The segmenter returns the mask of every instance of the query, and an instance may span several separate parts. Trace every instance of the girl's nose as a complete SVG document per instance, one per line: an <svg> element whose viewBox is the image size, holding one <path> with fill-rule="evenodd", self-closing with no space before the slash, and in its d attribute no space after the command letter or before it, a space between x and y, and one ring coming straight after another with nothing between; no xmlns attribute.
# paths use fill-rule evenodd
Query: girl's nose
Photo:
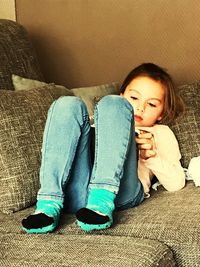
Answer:
<svg viewBox="0 0 200 267"><path fill-rule="evenodd" d="M137 110L141 112L144 112L144 106L140 104L140 105L137 106Z"/></svg>

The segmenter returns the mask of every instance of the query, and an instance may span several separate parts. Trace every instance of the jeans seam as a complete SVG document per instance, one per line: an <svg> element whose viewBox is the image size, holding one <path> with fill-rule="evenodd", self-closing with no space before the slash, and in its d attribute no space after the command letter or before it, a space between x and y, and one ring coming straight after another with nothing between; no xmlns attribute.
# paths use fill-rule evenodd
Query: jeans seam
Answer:
<svg viewBox="0 0 200 267"><path fill-rule="evenodd" d="M121 161L118 165L118 171L117 169L116 173L118 176L118 177L122 176L120 179L123 177L123 173L122 169L123 165L122 163L125 162L127 153L128 153L128 147L130 139L131 133L131 128L132 126L131 119L129 119L129 116L133 117L132 116L132 105L130 109L129 107L130 107L128 102L124 100L125 106L127 109L129 114L128 115L126 118L126 119L129 123L129 128L124 128L128 131L126 131L127 134L124 133L124 138L125 140L123 144L122 144L125 148L126 153L122 154L121 153L120 159L121 157ZM128 135L128 139L127 137ZM129 105L126 105L127 104Z"/></svg>
<svg viewBox="0 0 200 267"><path fill-rule="evenodd" d="M73 149L73 154L71 158L73 159L70 165L72 166L70 168L67 176L66 179L63 179L65 177L62 177L62 180L64 183L63 182L62 187L64 187L68 181L69 178L72 170L73 164L75 158L78 145L80 139L80 135L79 137L76 141L76 142L73 147L74 148L75 146L75 149ZM87 121L89 124L89 117L87 113L85 114L83 114L83 110L81 108L81 113L82 115L80 119L81 120L77 120L80 122L80 130L82 133L82 129L86 126ZM67 164L65 164L65 169L64 167L63 175L65 174L67 166Z"/></svg>
<svg viewBox="0 0 200 267"><path fill-rule="evenodd" d="M125 136L124 140L125 138L126 143L123 143L123 144L125 148L126 153L125 153L121 155L121 160L122 158L121 164L117 165L120 166L119 170L122 170L122 161L125 162L126 156L128 152L128 148L130 137L131 126L132 126L131 122L129 120L130 124L130 128L128 130L127 128L128 135L124 135L129 137L127 139Z"/></svg>
<svg viewBox="0 0 200 267"><path fill-rule="evenodd" d="M83 108L81 106L81 117L79 121L80 122L80 126L81 128L85 126L84 124L87 122L90 122L88 111L86 106L84 102L79 98L77 99L81 102L82 106L85 105L86 112L87 113L83 112Z"/></svg>
<svg viewBox="0 0 200 267"><path fill-rule="evenodd" d="M43 157L43 161L42 176L42 180L44 176L44 170L46 165L46 161L45 158L46 160L46 155L47 145L46 141L48 138L49 130L52 119L53 111L55 107L56 101L58 100L55 100L51 107L51 112L48 125L46 136L45 140L45 144ZM43 154L43 151L42 152Z"/></svg>
<svg viewBox="0 0 200 267"><path fill-rule="evenodd" d="M95 149L94 160L92 174L96 171L97 163L97 158L98 142L98 125L97 127L98 123L97 124L98 120L98 112L97 110L98 102L95 107L94 113L95 123Z"/></svg>

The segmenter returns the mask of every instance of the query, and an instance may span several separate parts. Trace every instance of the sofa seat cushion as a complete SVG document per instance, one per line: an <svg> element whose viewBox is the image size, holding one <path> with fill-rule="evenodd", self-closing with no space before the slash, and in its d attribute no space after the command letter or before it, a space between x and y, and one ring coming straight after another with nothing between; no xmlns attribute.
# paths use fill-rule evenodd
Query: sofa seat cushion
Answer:
<svg viewBox="0 0 200 267"><path fill-rule="evenodd" d="M181 266L200 266L200 214L199 210L200 202L200 188L196 188L192 182L188 182L187 186L179 192L167 192L161 187L159 187L158 192L154 192L150 198L145 200L142 204L135 208L123 211L117 212L114 215L114 223L113 227L109 229L90 233L89 235L105 235L125 237L130 237L154 240L157 240L170 247L173 252L176 262ZM29 215L34 211L34 207L33 207L17 212L11 215L0 214L0 234L13 233L22 233L21 226L21 220L25 217ZM79 229L75 222L75 215L63 214L60 225L54 234L65 235L87 235L86 233Z"/></svg>
<svg viewBox="0 0 200 267"><path fill-rule="evenodd" d="M0 249L1 253L0 262L0 266L42 266L68 266L72 267L81 266L104 266L111 267L116 266L155 267L172 267L176 265L171 250L165 245L156 241L143 239L122 237L100 236L101 235L93 236L89 235L85 236L69 235L59 235L49 234L45 235L10 234L0 235Z"/></svg>

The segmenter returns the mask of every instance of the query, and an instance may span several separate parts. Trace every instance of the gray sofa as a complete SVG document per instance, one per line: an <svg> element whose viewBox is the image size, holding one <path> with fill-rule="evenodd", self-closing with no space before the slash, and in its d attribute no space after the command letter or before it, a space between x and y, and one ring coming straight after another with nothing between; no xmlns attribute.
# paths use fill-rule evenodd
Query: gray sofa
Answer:
<svg viewBox="0 0 200 267"><path fill-rule="evenodd" d="M0 139L0 257L0 266L120 266L151 267L155 266L166 267L176 266L185 267L200 267L200 188L195 186L193 181L187 182L186 187L178 192L168 192L159 186L157 191L152 190L150 198L145 200L140 206L125 211L115 212L114 217L114 225L109 229L102 231L87 233L81 231L77 225L74 215L63 212L60 225L54 233L42 235L28 235L21 230L21 219L33 212L39 183L38 173L41 160L41 151L42 135L48 109L50 105L54 100L63 95L78 95L77 90L70 90L51 84L40 83L34 88L27 90L17 90L13 84L12 74L18 75L25 78L45 82L42 74L33 48L30 42L26 30L20 25L10 20L0 20ZM179 91L186 103L186 114L171 126L179 140L182 156L182 164L186 169L191 158L200 155L200 125L200 82L179 86ZM97 96L92 97L94 103Z"/></svg>

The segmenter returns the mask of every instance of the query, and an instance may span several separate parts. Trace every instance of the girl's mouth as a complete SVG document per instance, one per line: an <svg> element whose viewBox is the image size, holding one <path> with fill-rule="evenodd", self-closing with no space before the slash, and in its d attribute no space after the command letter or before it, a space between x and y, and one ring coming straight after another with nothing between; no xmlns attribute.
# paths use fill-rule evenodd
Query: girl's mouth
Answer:
<svg viewBox="0 0 200 267"><path fill-rule="evenodd" d="M135 121L140 122L143 120L141 116L135 115L134 116Z"/></svg>

